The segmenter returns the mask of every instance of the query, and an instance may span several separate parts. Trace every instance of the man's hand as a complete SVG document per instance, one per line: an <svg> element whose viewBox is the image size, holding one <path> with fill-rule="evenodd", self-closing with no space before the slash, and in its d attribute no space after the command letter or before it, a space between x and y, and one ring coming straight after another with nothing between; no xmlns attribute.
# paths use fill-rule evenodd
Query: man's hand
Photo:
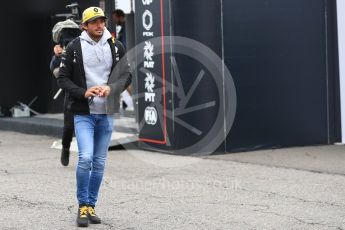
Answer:
<svg viewBox="0 0 345 230"><path fill-rule="evenodd" d="M89 88L85 93L85 98L88 98L93 96L94 98L95 96L102 97L106 97L110 94L111 88L108 86L96 86Z"/></svg>
<svg viewBox="0 0 345 230"><path fill-rule="evenodd" d="M102 88L100 87L102 86L95 86L90 88L85 92L85 96L84 94L85 98L93 97L98 96L99 96L100 93Z"/></svg>
<svg viewBox="0 0 345 230"><path fill-rule="evenodd" d="M54 46L54 52L55 56L59 56L57 57L61 56L61 55L63 51L62 47L58 44Z"/></svg>
<svg viewBox="0 0 345 230"><path fill-rule="evenodd" d="M111 92L111 88L108 86L101 86L101 90L99 94L100 97L105 97L109 96L110 92Z"/></svg>

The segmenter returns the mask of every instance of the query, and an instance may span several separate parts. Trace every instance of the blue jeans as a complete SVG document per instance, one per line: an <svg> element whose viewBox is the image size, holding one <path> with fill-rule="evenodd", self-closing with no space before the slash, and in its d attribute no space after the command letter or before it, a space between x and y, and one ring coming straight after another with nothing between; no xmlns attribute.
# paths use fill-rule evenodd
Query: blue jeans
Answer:
<svg viewBox="0 0 345 230"><path fill-rule="evenodd" d="M79 204L84 204L95 205L97 201L99 189L101 184L104 172L106 158L112 132L114 116L102 114L93 114L89 115L75 115L74 117L75 133L79 150L78 163L76 171L77 187L77 197Z"/></svg>

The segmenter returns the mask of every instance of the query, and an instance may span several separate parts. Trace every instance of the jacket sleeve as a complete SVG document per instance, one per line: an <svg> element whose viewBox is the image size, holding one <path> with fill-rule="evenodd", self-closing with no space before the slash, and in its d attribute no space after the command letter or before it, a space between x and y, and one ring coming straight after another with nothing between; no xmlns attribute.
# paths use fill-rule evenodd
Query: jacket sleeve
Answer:
<svg viewBox="0 0 345 230"><path fill-rule="evenodd" d="M56 56L55 55L51 57L53 58L51 59L49 67L51 71L52 72L54 68L54 64L56 60Z"/></svg>
<svg viewBox="0 0 345 230"><path fill-rule="evenodd" d="M67 92L73 97L81 99L85 97L84 96L86 91L83 87L78 86L72 81L72 77L74 72L73 67L74 50L72 46L72 42L67 46L66 50L62 56L60 66L59 75L57 79L57 83L59 87L63 89Z"/></svg>
<svg viewBox="0 0 345 230"><path fill-rule="evenodd" d="M61 60L61 57L60 57L53 55L50 63L50 69L52 73L54 69L59 68Z"/></svg>
<svg viewBox="0 0 345 230"><path fill-rule="evenodd" d="M116 80L114 83L110 84L109 85L113 93L122 93L130 85L132 80L132 76L130 66L126 55L126 51L122 43L118 41L115 44L118 49L118 51L120 55L120 60L114 68L113 73L111 74L116 74Z"/></svg>

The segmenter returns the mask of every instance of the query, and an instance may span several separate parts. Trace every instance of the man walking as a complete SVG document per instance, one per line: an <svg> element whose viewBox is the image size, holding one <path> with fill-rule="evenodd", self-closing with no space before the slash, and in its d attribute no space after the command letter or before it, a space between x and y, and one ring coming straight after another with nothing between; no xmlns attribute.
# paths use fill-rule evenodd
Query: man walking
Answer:
<svg viewBox="0 0 345 230"><path fill-rule="evenodd" d="M83 31L80 37L69 43L62 58L58 80L58 85L68 93L67 109L75 114L74 117L75 133L77 140L79 152L78 157L78 163L76 171L77 185L77 198L79 203L79 207L77 219L77 225L81 227L87 227L89 222L94 224L101 223L100 219L95 213L95 206L97 201L99 189L102 181L107 154L113 126L114 113L118 112L119 108L119 96L128 86L131 82L131 76L129 64L126 58L122 58L125 54L124 46L118 41L114 41L110 33L105 27L105 22L106 18L102 9L95 7L90 7L83 12L82 19L82 23Z"/></svg>
<svg viewBox="0 0 345 230"><path fill-rule="evenodd" d="M74 118L72 113L66 110L66 105L65 107L66 98L64 101L64 122L62 138L62 147L60 160L62 165L64 166L68 166L69 162L70 152L70 147L72 140L74 132ZM50 63L50 69L53 74L55 78L57 78L59 74L59 66L60 66L63 49L59 44L58 44L54 46L54 55Z"/></svg>

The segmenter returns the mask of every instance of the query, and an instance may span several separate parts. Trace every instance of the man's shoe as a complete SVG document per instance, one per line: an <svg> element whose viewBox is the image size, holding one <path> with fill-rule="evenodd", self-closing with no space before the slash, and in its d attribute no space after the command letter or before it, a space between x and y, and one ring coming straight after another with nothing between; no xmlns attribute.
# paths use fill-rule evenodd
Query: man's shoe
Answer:
<svg viewBox="0 0 345 230"><path fill-rule="evenodd" d="M88 207L85 205L80 205L79 210L78 208L77 224L78 227L88 227Z"/></svg>
<svg viewBox="0 0 345 230"><path fill-rule="evenodd" d="M65 148L63 148L61 152L61 164L64 166L68 166L69 162L69 159L70 153L69 149Z"/></svg>
<svg viewBox="0 0 345 230"><path fill-rule="evenodd" d="M90 206L88 208L88 218L91 224L99 224L101 223L101 219L96 215L94 207Z"/></svg>

